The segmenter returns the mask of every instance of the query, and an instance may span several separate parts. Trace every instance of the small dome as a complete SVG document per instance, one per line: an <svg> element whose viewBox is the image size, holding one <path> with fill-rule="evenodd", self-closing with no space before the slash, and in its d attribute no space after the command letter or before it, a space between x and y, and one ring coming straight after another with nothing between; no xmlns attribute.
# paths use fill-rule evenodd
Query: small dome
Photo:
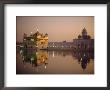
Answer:
<svg viewBox="0 0 110 90"><path fill-rule="evenodd" d="M49 35L47 33L44 35Z"/></svg>

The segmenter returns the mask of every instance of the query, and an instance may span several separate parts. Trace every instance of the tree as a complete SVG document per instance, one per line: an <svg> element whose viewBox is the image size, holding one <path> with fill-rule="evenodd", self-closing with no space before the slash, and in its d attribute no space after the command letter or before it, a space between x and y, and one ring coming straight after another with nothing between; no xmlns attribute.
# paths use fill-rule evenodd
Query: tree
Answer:
<svg viewBox="0 0 110 90"><path fill-rule="evenodd" d="M80 34L78 37L78 39L81 39L82 38Z"/></svg>

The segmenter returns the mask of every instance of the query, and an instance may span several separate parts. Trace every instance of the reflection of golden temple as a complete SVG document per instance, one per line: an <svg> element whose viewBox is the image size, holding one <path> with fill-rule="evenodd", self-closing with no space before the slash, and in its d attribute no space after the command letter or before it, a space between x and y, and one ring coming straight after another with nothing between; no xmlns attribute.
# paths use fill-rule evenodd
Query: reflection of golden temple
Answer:
<svg viewBox="0 0 110 90"><path fill-rule="evenodd" d="M47 64L48 58L48 56L47 52L43 51L38 51L40 52L36 53L37 58L37 62L35 62L39 65L43 64Z"/></svg>
<svg viewBox="0 0 110 90"><path fill-rule="evenodd" d="M23 51L24 52L20 53L22 57L23 61L23 63L28 62L26 63L31 63L33 67L34 65L36 67L40 65L46 65L44 67L46 70L46 66L48 63L48 54L46 50L38 50L36 53L36 50L31 50L33 49L27 50L29 49L23 49Z"/></svg>

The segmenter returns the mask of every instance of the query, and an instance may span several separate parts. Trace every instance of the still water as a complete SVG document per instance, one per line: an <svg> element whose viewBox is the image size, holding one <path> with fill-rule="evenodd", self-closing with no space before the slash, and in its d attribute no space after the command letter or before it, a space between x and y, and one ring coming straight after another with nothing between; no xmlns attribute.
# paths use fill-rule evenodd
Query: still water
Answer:
<svg viewBox="0 0 110 90"><path fill-rule="evenodd" d="M55 51L39 50L40 51L32 50L27 50L23 51L21 50L17 50L16 61L16 74L94 74L94 53L92 52L81 52L65 51Z"/></svg>

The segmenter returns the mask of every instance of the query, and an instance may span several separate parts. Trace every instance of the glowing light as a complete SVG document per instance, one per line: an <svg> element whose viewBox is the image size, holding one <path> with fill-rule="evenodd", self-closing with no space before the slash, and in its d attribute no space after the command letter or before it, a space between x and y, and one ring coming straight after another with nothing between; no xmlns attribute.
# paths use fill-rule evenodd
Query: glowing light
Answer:
<svg viewBox="0 0 110 90"><path fill-rule="evenodd" d="M31 61L35 60L33 59L35 58L31 57Z"/></svg>
<svg viewBox="0 0 110 90"><path fill-rule="evenodd" d="M31 41L34 41L34 39L31 39Z"/></svg>
<svg viewBox="0 0 110 90"><path fill-rule="evenodd" d="M82 62L82 57L81 60Z"/></svg>
<svg viewBox="0 0 110 90"><path fill-rule="evenodd" d="M23 55L23 59L24 61L24 57Z"/></svg>
<svg viewBox="0 0 110 90"><path fill-rule="evenodd" d="M53 50L52 57L54 58L55 57L54 52Z"/></svg>
<svg viewBox="0 0 110 90"><path fill-rule="evenodd" d="M46 67L47 69L46 64L44 68L46 69Z"/></svg>
<svg viewBox="0 0 110 90"><path fill-rule="evenodd" d="M36 47L38 47L37 45Z"/></svg>
<svg viewBox="0 0 110 90"><path fill-rule="evenodd" d="M21 45L20 45L20 47L25 47Z"/></svg>
<svg viewBox="0 0 110 90"><path fill-rule="evenodd" d="M23 52L23 50L20 50L20 54L24 53Z"/></svg>
<svg viewBox="0 0 110 90"><path fill-rule="evenodd" d="M38 53L39 52L36 52L36 56Z"/></svg>
<svg viewBox="0 0 110 90"><path fill-rule="evenodd" d="M43 61L44 63L44 59L43 57Z"/></svg>

